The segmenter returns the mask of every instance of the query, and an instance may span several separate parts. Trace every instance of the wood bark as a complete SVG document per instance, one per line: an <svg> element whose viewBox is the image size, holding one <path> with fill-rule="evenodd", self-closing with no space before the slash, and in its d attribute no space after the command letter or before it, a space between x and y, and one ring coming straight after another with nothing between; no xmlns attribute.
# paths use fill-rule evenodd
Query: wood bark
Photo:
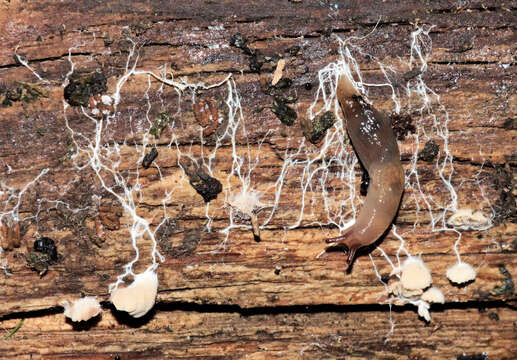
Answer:
<svg viewBox="0 0 517 360"><path fill-rule="evenodd" d="M0 214L14 222L9 212L15 208L19 218L21 247L2 252L10 274L0 274L1 327L11 329L24 317L22 328L0 344L1 358L113 358L118 354L125 358L463 358L487 353L489 358L511 358L517 351L514 279L517 274L516 176L517 156L517 68L517 1L354 2L288 1L193 1L174 3L163 1L102 2L82 1L12 1L0 2L0 146ZM426 325L408 305L393 313L394 332L384 341L391 328L387 289L377 277L387 278L393 268L378 250L362 253L348 273L342 253L320 257L325 238L339 235L338 229L327 224L321 186L315 186L305 193L308 205L299 227L286 229L297 222L303 195L300 184L304 166L293 166L285 180L281 200L257 243L250 228L234 228L227 237L222 231L229 225L229 210L224 191L240 189L240 180L232 174L236 152L258 160L250 179L265 204L273 204L275 183L285 163L285 151L295 151L304 137L300 123L314 99L319 84L318 71L339 58L337 38L363 37L359 65L369 83L387 82L378 61L399 71L388 81L403 85L408 69L400 68L400 60L411 57L411 35L418 27L428 29L432 47L424 49L428 64L422 80L441 97L430 106L433 113L448 117L448 147L453 158L452 184L457 192L459 208L474 208L493 215L494 226L487 230L463 230L458 247L462 260L475 266L478 278L465 286L454 286L445 276L446 269L457 261L453 248L459 234L453 231L433 232L425 202L413 200L422 191L433 201L428 206L437 215L449 193L432 162L416 161L421 188L407 187L395 224L410 254L420 255L433 274L433 284L443 290L447 304L431 307L432 322ZM113 94L127 67L134 43L136 51L129 63L131 67L138 54L137 69L158 72L165 63L178 82L215 84L230 75L240 95L246 133L238 132L234 147L226 139L212 160L213 177L221 182L224 190L208 206L192 186L180 164L180 153L199 159L213 151L218 129L202 132L193 104L198 98L210 103L207 111L227 117L227 85L182 93L146 75L134 75L123 85L117 116L103 134L102 145L117 153L118 172L134 185L137 171L140 190L135 211L155 229L166 215L170 220L157 235L158 248L166 259L158 268L159 290L156 309L140 321L131 320L104 303L106 310L99 321L78 326L64 321L59 302L89 294L108 301L108 288L135 254L128 234L134 218L101 183L84 152L74 156L80 133L91 139L99 122L86 117L80 107L64 107L64 85L73 77L101 73L107 78L107 94ZM399 120L401 158L407 173L412 165L415 126L432 127L432 118L423 118L404 101L400 115L395 114L390 87L373 87L368 94L374 106ZM294 105L298 117L293 126L285 126L271 110L275 98L263 90L281 57L287 60L283 75L293 82L281 95L298 97ZM28 267L26 258L36 238L46 236L55 240L60 258L42 276ZM142 139L164 112L172 118L156 141L158 156L147 170L141 167ZM326 185L338 202L349 195L346 179L337 177ZM379 244L394 262L401 242L390 231ZM135 271L142 271L150 264L151 240L139 239L140 257ZM234 46L236 34L247 41L248 50ZM361 170L357 165L354 186L359 192ZM114 179L105 171L99 174L111 187ZM272 210L257 213L262 225ZM21 191L46 169L38 181ZM443 154L445 143L435 138Z"/></svg>

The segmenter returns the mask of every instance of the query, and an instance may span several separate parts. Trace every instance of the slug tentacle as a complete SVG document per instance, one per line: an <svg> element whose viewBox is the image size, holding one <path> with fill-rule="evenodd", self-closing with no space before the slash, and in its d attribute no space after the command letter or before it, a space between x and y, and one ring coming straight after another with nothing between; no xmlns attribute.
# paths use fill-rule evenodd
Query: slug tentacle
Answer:
<svg viewBox="0 0 517 360"><path fill-rule="evenodd" d="M348 252L347 261L349 267L354 259L356 251L360 248L374 243L385 231L391 223L397 212L404 187L404 172L401 165L398 145L388 117L371 106L359 95L351 80L342 75L338 84L337 93L338 99L347 123L346 125L348 134L359 159L367 171L370 178L366 199L355 223L340 236L325 241L332 244L326 249L345 246Z"/></svg>

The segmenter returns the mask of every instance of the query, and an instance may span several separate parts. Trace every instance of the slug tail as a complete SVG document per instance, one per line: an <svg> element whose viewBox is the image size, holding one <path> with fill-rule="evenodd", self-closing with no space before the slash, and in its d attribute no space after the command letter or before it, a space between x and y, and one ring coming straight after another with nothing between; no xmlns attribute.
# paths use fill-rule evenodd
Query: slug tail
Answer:
<svg viewBox="0 0 517 360"><path fill-rule="evenodd" d="M325 239L325 242L329 245L326 250L334 248L342 248L340 247L346 248L347 257L346 261L349 267L353 263L356 253L360 246L354 245L351 235L352 233L351 228L350 230L338 237Z"/></svg>

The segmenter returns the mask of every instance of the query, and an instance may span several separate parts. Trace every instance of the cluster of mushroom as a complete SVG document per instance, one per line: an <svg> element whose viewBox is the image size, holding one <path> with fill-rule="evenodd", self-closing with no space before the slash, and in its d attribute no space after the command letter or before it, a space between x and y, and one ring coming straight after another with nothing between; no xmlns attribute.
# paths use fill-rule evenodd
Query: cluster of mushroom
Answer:
<svg viewBox="0 0 517 360"><path fill-rule="evenodd" d="M392 301L402 304L409 303L418 307L418 314L429 322L431 319L429 309L432 303L444 303L445 298L442 292L439 288L432 286L432 279L431 272L420 258L413 257L409 257L401 266L393 270L390 276L396 276L398 280L389 284L388 289ZM469 265L463 262L459 262L448 269L446 275L449 280L456 284L460 284L474 280L476 274L473 268Z"/></svg>
<svg viewBox="0 0 517 360"><path fill-rule="evenodd" d="M152 270L147 269L145 272L135 275L133 281L129 286L122 288L116 288L111 294L110 300L118 311L124 311L135 318L140 318L150 311L154 305L157 293L158 285L158 281L157 274ZM74 322L87 321L99 315L102 311L101 306L96 297L85 297L74 301L64 301L60 304L64 307L64 315Z"/></svg>

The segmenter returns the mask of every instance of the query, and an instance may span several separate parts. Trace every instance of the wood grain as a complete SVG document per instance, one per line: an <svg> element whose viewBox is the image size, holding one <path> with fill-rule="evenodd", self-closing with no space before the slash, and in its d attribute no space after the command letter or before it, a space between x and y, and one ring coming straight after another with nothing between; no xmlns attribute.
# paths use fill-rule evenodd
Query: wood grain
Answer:
<svg viewBox="0 0 517 360"><path fill-rule="evenodd" d="M18 198L10 198L45 169L49 171L24 193L19 206L22 247L4 253L10 274L0 274L1 327L11 330L20 318L28 317L22 328L8 340L0 341L0 358L48 358L109 359L120 353L123 358L450 358L487 352L489 358L511 358L517 351L515 335L515 279L517 275L517 230L515 208L517 172L517 102L516 87L517 1L498 1L370 2L272 1L245 1L133 2L27 1L0 1L0 102L8 91L28 91L25 83L44 91L30 101L13 101L0 106L0 215L14 208ZM323 239L339 234L328 222L319 183L305 193L308 205L297 228L285 230L298 221L302 196L300 180L305 169L301 164L290 167L274 216L261 231L261 242L255 242L250 229L232 229L227 238L223 232L229 224L228 195L242 185L232 174L233 149L229 141L220 146L212 162L213 176L223 183L223 192L207 208L203 198L192 188L179 164L178 151L198 158L215 148L212 132L201 142L201 130L193 110L193 95L214 101L220 114L226 114L226 86L179 95L174 89L140 74L131 78L121 90L120 113L103 134L103 145L120 153L119 170L133 185L138 167L140 188L136 212L156 228L166 214L171 220L165 235L156 237L165 261L159 268L158 308L140 324L108 311L86 331L76 332L55 307L63 300L89 294L108 300L108 286L135 255L128 237L132 219L88 166L79 171L75 166L88 160L83 152L73 162L73 137L67 126L91 138L97 123L85 118L80 108L63 109L63 87L73 61L76 74L104 73L110 94L123 74L133 40L138 46L138 69L153 71L166 64L178 80L211 84L224 80L230 73L241 98L246 133L237 133L235 151L259 160L249 179L267 205L275 202L274 188L285 161L285 152L297 150L304 136L299 123L316 95L318 70L338 59L338 38L369 35L359 44L366 55L357 59L367 81L378 84L387 81L376 59L400 72L389 81L402 84L410 49L411 34L418 24L429 30L428 68L422 80L441 97L429 107L433 113L448 117L448 144L454 167L452 183L457 192L459 208L475 208L494 215L494 226L483 231L464 230L458 247L463 260L473 265L479 274L474 282L462 287L453 286L445 276L446 269L457 261L452 248L459 235L452 231L432 232L429 210L437 216L450 196L433 163L416 161L422 192L430 198L429 209L415 187L407 187L395 224L410 254L420 255L433 274L433 283L445 292L446 304L431 310L432 323L426 326L409 307L392 313L396 329L385 344L383 337L390 328L386 289L375 273L385 277L393 270L378 249L361 255L348 273L341 252L318 258L324 247ZM272 112L273 97L261 90L261 82L270 81L279 57L287 59L283 75L293 80L285 95L296 96L297 121L288 128ZM61 258L43 277L27 267L25 256L38 236L54 238ZM163 111L173 114L174 125L164 129L156 143L159 155L148 170L139 166L142 139L153 120ZM327 169L334 179L325 184L335 208L350 192L337 167ZM394 116L390 88L374 87L368 95L376 107ZM264 58L260 73L254 72L251 56L230 43L236 33L247 39L247 45ZM432 119L412 110L405 99L401 111L411 126L432 129ZM404 169L409 173L416 144L411 132L399 141ZM400 241L390 232L379 245L395 263ZM149 265L150 238L139 240L142 261L137 264L138 272ZM15 54L26 60L42 81L20 63ZM361 169L355 168L355 190L360 189ZM269 217L271 208L257 214L261 224ZM108 184L114 183L107 172L103 174ZM169 146L174 134L179 146ZM354 205L360 206L364 197L357 197ZM172 195L163 203L166 191Z"/></svg>

